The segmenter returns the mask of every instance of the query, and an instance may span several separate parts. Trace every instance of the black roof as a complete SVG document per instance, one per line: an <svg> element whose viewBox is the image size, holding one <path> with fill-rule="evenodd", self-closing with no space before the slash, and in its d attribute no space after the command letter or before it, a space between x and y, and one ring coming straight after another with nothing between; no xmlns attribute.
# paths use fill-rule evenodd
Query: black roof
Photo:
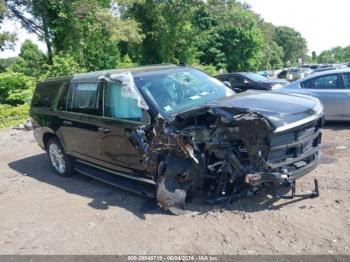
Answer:
<svg viewBox="0 0 350 262"><path fill-rule="evenodd" d="M179 68L178 66L171 64L164 64L160 65L150 65L134 67L115 69L107 70L92 72L82 73L70 76L63 76L46 79L46 80L41 83L54 82L59 82L80 81L96 81L102 77L108 77L109 75L116 74L125 73L129 72L133 74L139 74L144 73L161 70L166 70Z"/></svg>
<svg viewBox="0 0 350 262"><path fill-rule="evenodd" d="M135 67L126 68L118 69L114 69L101 71L85 73L78 74L73 77L72 81L96 81L102 77L107 77L114 74L128 73L129 72L134 75L134 74L139 73L149 72L163 70L173 69L178 68L178 66L171 64L167 64L169 65L151 65Z"/></svg>

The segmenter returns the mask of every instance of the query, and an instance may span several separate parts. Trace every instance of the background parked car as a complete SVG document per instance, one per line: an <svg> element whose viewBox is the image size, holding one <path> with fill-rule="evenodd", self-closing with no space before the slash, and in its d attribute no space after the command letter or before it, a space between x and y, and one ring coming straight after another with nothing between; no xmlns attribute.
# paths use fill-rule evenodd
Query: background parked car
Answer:
<svg viewBox="0 0 350 262"><path fill-rule="evenodd" d="M312 71L311 69L307 68L288 68L290 69L286 69L279 73L277 76L278 79L286 79L289 81L294 81L305 77L311 75Z"/></svg>
<svg viewBox="0 0 350 262"><path fill-rule="evenodd" d="M346 64L333 64L332 66L336 68L337 69L347 69L350 67Z"/></svg>
<svg viewBox="0 0 350 262"><path fill-rule="evenodd" d="M294 82L285 87L280 89L280 91L290 93L299 93L313 96L319 99L324 106L325 118L327 120L350 120L350 68L345 70L335 70L322 72Z"/></svg>
<svg viewBox="0 0 350 262"><path fill-rule="evenodd" d="M314 69L312 72L312 74L314 74L326 71L334 70L338 69L334 67L321 67L317 69Z"/></svg>
<svg viewBox="0 0 350 262"><path fill-rule="evenodd" d="M330 64L315 64L311 66L310 65L310 69L315 70L316 69L329 67L333 66Z"/></svg>
<svg viewBox="0 0 350 262"><path fill-rule="evenodd" d="M249 89L264 90L270 90L280 88L287 85L289 82L285 80L278 79L272 80L274 79L268 79L256 73L248 72L243 72L241 73L232 73L217 75L216 78L226 83L229 83L232 89L236 92L240 92L245 91Z"/></svg>
<svg viewBox="0 0 350 262"><path fill-rule="evenodd" d="M274 76L273 72L269 71L259 71L256 73L268 79L270 79L274 78Z"/></svg>

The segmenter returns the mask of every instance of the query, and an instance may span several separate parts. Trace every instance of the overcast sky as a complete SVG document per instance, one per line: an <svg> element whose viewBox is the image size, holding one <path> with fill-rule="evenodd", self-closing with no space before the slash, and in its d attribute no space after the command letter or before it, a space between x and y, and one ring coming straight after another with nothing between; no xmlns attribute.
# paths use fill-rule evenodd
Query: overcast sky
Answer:
<svg viewBox="0 0 350 262"><path fill-rule="evenodd" d="M350 9L350 0L334 0L330 1L322 0L240 0L249 3L254 11L262 16L267 22L271 22L275 25L285 25L294 28L299 31L308 42L309 51L315 51L319 54L323 50L338 46L345 46L350 45L350 31L349 27ZM18 41L14 51L8 50L0 53L0 58L15 56L19 53L20 46L25 39L30 39L38 44L42 50L46 51L45 45L37 39L35 35L29 34L17 23L6 20L1 26L1 30L13 31L17 32Z"/></svg>
<svg viewBox="0 0 350 262"><path fill-rule="evenodd" d="M41 49L45 52L46 52L46 47L44 43L38 40L37 36L34 34L29 34L25 29L24 30L20 24L21 23L10 21L6 19L1 25L1 31L6 31L15 32L17 36L18 41L17 39L15 50L7 50L0 52L0 58L4 58L17 56L20 51L20 47L23 42L27 39L29 39L38 44Z"/></svg>
<svg viewBox="0 0 350 262"><path fill-rule="evenodd" d="M254 11L262 16L267 21L279 26L284 25L295 28L296 30L300 32L307 41L309 52L316 51L318 54L322 51L337 46L345 46L350 45L350 30L349 25L350 19L350 0L263 0L243 0L248 3L249 3Z"/></svg>

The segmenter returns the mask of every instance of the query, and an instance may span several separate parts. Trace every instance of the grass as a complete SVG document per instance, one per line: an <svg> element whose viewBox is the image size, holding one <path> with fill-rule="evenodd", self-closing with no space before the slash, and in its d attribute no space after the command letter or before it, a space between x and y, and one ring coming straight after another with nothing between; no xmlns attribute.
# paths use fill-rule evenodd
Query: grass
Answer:
<svg viewBox="0 0 350 262"><path fill-rule="evenodd" d="M0 104L0 128L6 128L15 126L25 122L29 117L29 105L27 104L15 106L6 105Z"/></svg>

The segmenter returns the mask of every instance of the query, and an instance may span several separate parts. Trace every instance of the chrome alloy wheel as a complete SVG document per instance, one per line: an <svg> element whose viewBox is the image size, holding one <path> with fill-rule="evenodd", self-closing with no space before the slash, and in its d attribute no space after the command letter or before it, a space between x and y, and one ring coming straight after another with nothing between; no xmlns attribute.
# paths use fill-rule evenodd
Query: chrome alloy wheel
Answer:
<svg viewBox="0 0 350 262"><path fill-rule="evenodd" d="M53 143L49 146L49 154L50 160L52 164L56 171L62 174L65 172L66 166L64 155L61 149L57 144Z"/></svg>

